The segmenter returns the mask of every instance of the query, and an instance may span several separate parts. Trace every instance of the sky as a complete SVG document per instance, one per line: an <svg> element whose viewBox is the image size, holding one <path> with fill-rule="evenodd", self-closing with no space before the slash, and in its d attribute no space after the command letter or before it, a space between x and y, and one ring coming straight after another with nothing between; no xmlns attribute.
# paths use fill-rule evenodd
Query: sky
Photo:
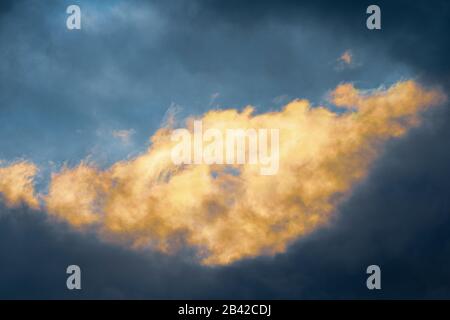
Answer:
<svg viewBox="0 0 450 320"><path fill-rule="evenodd" d="M366 29L366 8L373 2L331 1L49 1L2 1L0 8L0 205L0 299L111 299L236 298L241 299L450 298L450 115L446 98L450 85L448 42L450 5L445 1L380 1L382 30ZM198 117L217 126L230 116L237 122L257 126L277 125L289 131L290 141L300 141L283 149L281 173L269 181L245 171L239 176L220 171L220 179L204 181L198 166L181 175L165 162L163 172L169 172L169 182L145 175L160 174L138 164L153 163L156 152L167 150L162 138L169 122L183 128L185 118ZM80 265L83 290L66 290L66 266ZM372 264L381 266L382 290L366 289L366 267ZM67 7L72 4L80 5L82 30L66 29ZM15 186L22 192L14 201ZM325 189L323 181L337 186ZM247 218L250 212L262 220ZM252 105L252 115L243 111Z"/></svg>

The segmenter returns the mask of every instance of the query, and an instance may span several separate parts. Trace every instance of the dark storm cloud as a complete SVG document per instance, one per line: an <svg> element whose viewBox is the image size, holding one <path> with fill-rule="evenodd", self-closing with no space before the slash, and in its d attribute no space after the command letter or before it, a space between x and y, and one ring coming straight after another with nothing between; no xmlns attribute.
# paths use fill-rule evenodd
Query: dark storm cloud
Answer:
<svg viewBox="0 0 450 320"><path fill-rule="evenodd" d="M356 2L347 0L337 1L272 1L268 0L258 1L246 1L233 0L229 1L219 1L197 2L202 9L197 18L203 17L209 22L217 20L240 25L247 28L253 27L268 21L285 21L295 25L303 20L314 25L318 23L331 30L338 38L345 38L350 37L359 41L371 42L383 53L385 49L401 62L405 62L416 68L421 72L431 76L440 76L449 79L450 63L445 53L450 49L448 38L450 8L447 1L443 0L427 1L360 1ZM374 32L365 28L366 18L365 9L372 4L376 4L381 7L382 17L382 30ZM374 49L373 57L380 53Z"/></svg>
<svg viewBox="0 0 450 320"><path fill-rule="evenodd" d="M186 297L198 295L200 285L205 291L211 281L208 270L203 270L187 260L148 252L140 254L114 246L107 245L98 241L88 233L81 235L65 226L48 220L44 214L23 209L7 209L3 207L0 210L0 259L1 263L0 282L0 299L50 299L58 298L73 299L88 298L92 299L107 298L167 298ZM82 291L69 291L66 287L66 267L72 264L80 265L82 275Z"/></svg>
<svg viewBox="0 0 450 320"><path fill-rule="evenodd" d="M65 20L65 4L4 2L0 6L2 56L0 82L1 137L11 137L0 144L0 158L36 153L38 147L44 149L41 158L82 158L90 147L78 141L67 147L63 141L91 140L97 127L131 126L143 130L142 141L149 135L148 120L156 127L163 111L173 101L183 104L193 113L207 109L210 94L220 92L220 104L240 106L247 103L270 105L269 101L278 95L303 96L318 100L323 92L343 80L355 80L369 87L384 83L399 65L404 67L422 80L449 88L450 62L448 58L449 4L445 1L378 1L382 11L382 31L365 30L365 8L372 3L344 1L169 1L146 4L155 19L151 21L134 16L131 10L124 20L115 14L110 28L86 28L85 34L68 34L54 27ZM380 160L376 162L370 176L340 208L331 224L292 245L285 254L239 262L229 267L211 268L200 267L189 259L189 253L171 257L149 252L135 252L104 244L89 234L81 234L47 220L44 214L23 209L0 209L0 298L377 298L450 298L450 113L447 105L427 115L422 127L414 130L406 138L389 144ZM330 71L338 54L349 48L356 50L365 63L362 68L338 73ZM65 290L65 268L71 263L82 267L82 293ZM382 292L367 291L365 268L370 264L379 264L382 270ZM101 2L88 8L106 11ZM145 4L134 0L131 7ZM142 112L154 120L143 119ZM65 82L70 74L71 87Z"/></svg>

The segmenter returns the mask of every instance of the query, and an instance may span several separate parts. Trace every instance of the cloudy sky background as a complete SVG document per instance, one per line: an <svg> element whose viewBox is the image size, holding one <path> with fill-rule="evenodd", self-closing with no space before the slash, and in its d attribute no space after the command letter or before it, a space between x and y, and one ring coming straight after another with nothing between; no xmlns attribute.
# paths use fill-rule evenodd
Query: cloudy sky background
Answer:
<svg viewBox="0 0 450 320"><path fill-rule="evenodd" d="M326 94L341 82L352 81L359 88L386 87L401 79L412 78L427 85L440 86L447 93L450 85L450 63L448 59L449 5L444 1L421 1L414 3L403 1L377 2L382 11L382 31L368 31L365 26L367 3L336 2L262 1L168 1L164 2L120 1L3 1L0 8L0 159L11 161L23 158L30 159L43 168L37 186L45 189L48 172L59 168L66 162L71 166L88 157L103 166L144 151L148 145L148 139L165 119L169 109L177 110L179 118L217 108L256 106L258 112L274 110L296 97L308 98L315 104L327 104ZM137 252L104 243L88 232L78 234L63 224L50 223L45 214L25 208L9 209L0 203L0 298L387 298L450 298L450 119L448 105L428 113L421 127L413 130L404 138L388 143L369 176L339 209L330 225L295 243L284 254L241 261L227 267L204 267L192 260L189 251L170 256L148 251ZM82 270L82 292L67 291L65 268L70 264L79 264ZM71 4L79 4L82 11L82 31L68 31L65 26L66 7ZM367 291L365 268L372 263L382 268L382 291ZM344 65L337 59L348 49L353 55L352 65Z"/></svg>

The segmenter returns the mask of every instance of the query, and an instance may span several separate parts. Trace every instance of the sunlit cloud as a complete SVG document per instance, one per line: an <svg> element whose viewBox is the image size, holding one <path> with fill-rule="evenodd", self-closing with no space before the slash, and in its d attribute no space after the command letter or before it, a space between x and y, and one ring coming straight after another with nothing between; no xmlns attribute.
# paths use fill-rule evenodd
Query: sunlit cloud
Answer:
<svg viewBox="0 0 450 320"><path fill-rule="evenodd" d="M22 204L28 205L30 207L35 209L39 207L39 203L34 191L33 180L38 170L34 164L26 161L19 161L0 168L0 195L9 207L16 207Z"/></svg>
<svg viewBox="0 0 450 320"><path fill-rule="evenodd" d="M353 56L350 50L346 50L339 58L338 60L342 62L347 65L350 65L352 63L353 57Z"/></svg>
<svg viewBox="0 0 450 320"><path fill-rule="evenodd" d="M51 216L68 223L77 229L94 228L103 239L135 248L149 248L170 254L185 246L195 248L200 262L207 265L226 265L242 259L284 252L289 244L299 238L307 235L328 222L342 200L348 197L355 185L367 176L371 163L380 153L380 148L387 139L400 136L419 124L421 111L444 102L445 96L438 90L424 88L414 81L403 81L385 89L362 91L349 84L342 84L330 92L329 99L343 112L333 112L322 106L312 106L308 100L293 100L279 111L255 114L251 105L240 111L234 109L212 110L199 117L186 119L186 128L192 132L194 120L201 119L205 129L214 128L223 131L235 128L280 128L279 172L271 176L260 175L258 165L244 164L231 166L198 164L179 166L171 162L171 151L175 143L171 139L172 128L170 124L158 130L151 138L151 145L146 152L132 159L121 161L105 169L97 168L94 164L83 162L73 168L66 167L52 174L48 193L40 195L43 209ZM22 202L35 207L37 202L32 185L32 178L37 169L31 163L24 162L0 168L0 190L9 206Z"/></svg>

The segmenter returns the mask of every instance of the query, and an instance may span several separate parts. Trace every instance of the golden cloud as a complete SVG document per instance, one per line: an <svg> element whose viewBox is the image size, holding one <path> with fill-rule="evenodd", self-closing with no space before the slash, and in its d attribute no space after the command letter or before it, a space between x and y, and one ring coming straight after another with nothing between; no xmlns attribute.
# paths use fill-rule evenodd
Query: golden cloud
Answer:
<svg viewBox="0 0 450 320"><path fill-rule="evenodd" d="M134 247L150 247L163 252L173 252L183 245L196 248L200 261L208 265L225 265L246 258L283 252L292 241L308 234L327 222L339 203L350 194L352 187L366 176L371 163L379 153L381 143L389 138L403 135L410 128L419 124L421 110L443 102L445 96L437 90L424 88L413 81L400 82L385 90L360 91L351 84L342 84L329 94L331 102L342 108L342 112L336 113L324 107L312 107L307 100L294 100L279 111L255 115L251 106L240 112L234 109L209 111L201 117L204 129L213 128L223 131L235 128L246 129L279 128L280 137L278 174L270 176L260 175L258 165L243 164L235 167L238 171L230 172L229 166L197 164L189 165L175 165L171 160L171 151L175 144L171 140L171 127L161 128L152 138L151 147L143 154L133 159L119 162L104 170L84 162L74 168L66 168L52 175L48 194L42 196L44 205L49 214L65 221L77 228L94 227L102 238ZM23 163L0 169L0 189L11 206L21 201L36 205L30 180L36 170L32 165ZM193 118L186 121L187 130L193 131Z"/></svg>
<svg viewBox="0 0 450 320"><path fill-rule="evenodd" d="M6 204L10 207L16 207L21 204L25 204L35 209L39 208L39 203L34 193L33 179L37 172L37 167L33 164L26 161L19 161L5 167L0 167L0 192Z"/></svg>
<svg viewBox="0 0 450 320"><path fill-rule="evenodd" d="M339 58L338 61L341 62L346 65L350 65L351 64L353 60L353 56L350 50L346 50Z"/></svg>

